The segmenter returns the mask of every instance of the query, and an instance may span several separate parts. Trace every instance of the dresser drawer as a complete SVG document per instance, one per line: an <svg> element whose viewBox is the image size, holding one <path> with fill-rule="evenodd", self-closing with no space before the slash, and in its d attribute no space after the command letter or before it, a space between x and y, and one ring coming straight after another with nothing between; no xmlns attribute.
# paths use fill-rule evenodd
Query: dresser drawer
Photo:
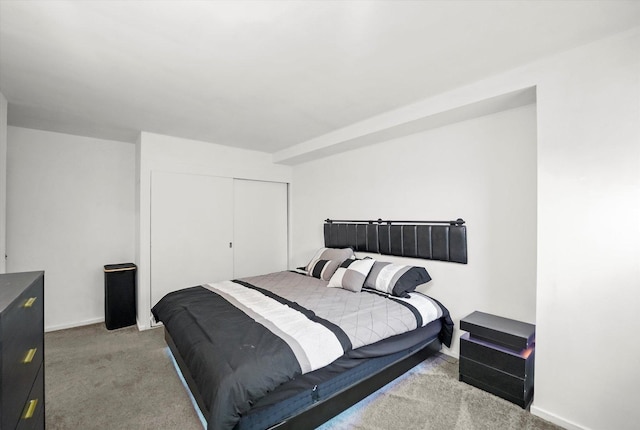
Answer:
<svg viewBox="0 0 640 430"><path fill-rule="evenodd" d="M38 372L33 386L22 409L19 421L16 430L40 430L44 429L45 418L44 413L44 364L42 364Z"/></svg>
<svg viewBox="0 0 640 430"><path fill-rule="evenodd" d="M525 408L533 393L533 383L528 379L523 379L467 358L461 356L459 362L460 380L497 395L515 403Z"/></svg>
<svg viewBox="0 0 640 430"><path fill-rule="evenodd" d="M481 340L475 339L467 333L460 337L460 355L464 357L489 366L518 377L522 379L533 378L534 360L534 349L530 348L520 352L516 352Z"/></svg>
<svg viewBox="0 0 640 430"><path fill-rule="evenodd" d="M39 278L19 295L5 310L2 314L1 323L2 341L0 378L2 395L2 401L1 428L16 428L23 409L25 400L34 385L34 381L42 364L44 353L43 330L43 287L42 278Z"/></svg>

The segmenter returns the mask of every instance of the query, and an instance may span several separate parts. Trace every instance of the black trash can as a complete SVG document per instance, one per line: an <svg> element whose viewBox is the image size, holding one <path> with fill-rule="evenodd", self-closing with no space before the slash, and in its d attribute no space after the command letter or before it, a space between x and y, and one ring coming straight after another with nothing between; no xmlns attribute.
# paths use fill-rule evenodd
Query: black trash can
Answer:
<svg viewBox="0 0 640 430"><path fill-rule="evenodd" d="M130 326L136 324L136 265L132 263L124 263L122 264L112 264L104 266L105 280L105 326L109 330Z"/></svg>

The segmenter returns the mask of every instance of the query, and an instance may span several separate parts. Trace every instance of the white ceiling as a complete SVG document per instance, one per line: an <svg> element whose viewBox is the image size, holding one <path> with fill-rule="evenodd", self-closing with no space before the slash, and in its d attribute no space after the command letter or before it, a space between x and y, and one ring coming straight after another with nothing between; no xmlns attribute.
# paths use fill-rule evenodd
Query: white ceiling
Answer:
<svg viewBox="0 0 640 430"><path fill-rule="evenodd" d="M559 52L640 25L640 1L194 1L0 1L0 90L9 102L8 122L12 125L134 142L140 130L271 152L275 152L370 117Z"/></svg>

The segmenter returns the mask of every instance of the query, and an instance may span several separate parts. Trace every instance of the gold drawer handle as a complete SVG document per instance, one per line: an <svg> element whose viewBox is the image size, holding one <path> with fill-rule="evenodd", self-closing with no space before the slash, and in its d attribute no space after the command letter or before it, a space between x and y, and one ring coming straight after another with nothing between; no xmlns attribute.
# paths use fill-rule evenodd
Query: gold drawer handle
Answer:
<svg viewBox="0 0 640 430"><path fill-rule="evenodd" d="M35 412L37 406L38 400L39 399L32 399L34 400L30 400L23 416L23 419L28 419L32 418Z"/></svg>
<svg viewBox="0 0 640 430"><path fill-rule="evenodd" d="M37 298L38 297L31 297L24 303L23 307L28 308L32 307Z"/></svg>
<svg viewBox="0 0 640 430"><path fill-rule="evenodd" d="M37 351L37 348L32 348L31 350L30 348L22 362L25 364L31 363Z"/></svg>

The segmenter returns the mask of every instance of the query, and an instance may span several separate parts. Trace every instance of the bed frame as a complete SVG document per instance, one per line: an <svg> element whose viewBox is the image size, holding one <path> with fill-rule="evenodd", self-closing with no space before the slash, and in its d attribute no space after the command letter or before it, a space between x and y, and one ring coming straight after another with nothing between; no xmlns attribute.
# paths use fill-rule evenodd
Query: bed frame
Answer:
<svg viewBox="0 0 640 430"><path fill-rule="evenodd" d="M325 220L324 229L325 247L350 247L356 251L467 264L467 234L464 220L459 218L454 221L419 221L363 220ZM269 429L286 430L315 428L347 409L428 358L441 350L442 344L438 337L421 348L342 390L273 426ZM202 413L207 421L210 414L194 381L172 338L165 327L165 339Z"/></svg>
<svg viewBox="0 0 640 430"><path fill-rule="evenodd" d="M440 351L442 346L440 339L436 338L429 343L407 356L387 366L366 378L336 393L332 396L315 404L278 424L273 425L270 429L286 430L315 428L342 412L403 374L429 357ZM203 415L208 419L209 412L185 363L180 355L172 338L165 327L165 339Z"/></svg>

